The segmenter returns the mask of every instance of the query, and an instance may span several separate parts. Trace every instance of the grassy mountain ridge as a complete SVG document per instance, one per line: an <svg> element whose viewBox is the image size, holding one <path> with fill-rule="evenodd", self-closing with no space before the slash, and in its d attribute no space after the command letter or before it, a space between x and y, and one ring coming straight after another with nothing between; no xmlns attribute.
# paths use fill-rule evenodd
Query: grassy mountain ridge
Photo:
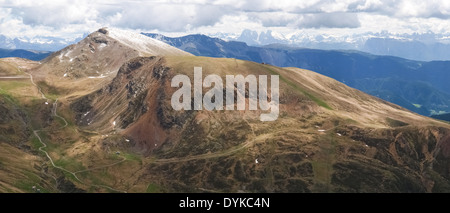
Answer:
<svg viewBox="0 0 450 213"><path fill-rule="evenodd" d="M297 67L312 70L335 79L350 86L386 100L394 102L417 113L428 116L435 112L443 111L449 112L450 88L447 83L450 78L449 61L439 61L425 62L409 60L390 56L378 56L356 51L319 50L294 48L283 45L270 45L262 47L253 47L241 42L227 42L222 40L201 35L192 35L176 38L167 37L156 34L144 34L185 50L199 56L222 57L228 57L270 64L283 67ZM420 85L425 89L417 91L419 96L435 98L418 102L417 98L405 94L409 92L406 85ZM391 87L383 88L384 82L381 86L377 83L387 80L387 84L405 85L397 89ZM389 93L398 98L393 99L380 94ZM412 107L418 103L422 108Z"/></svg>

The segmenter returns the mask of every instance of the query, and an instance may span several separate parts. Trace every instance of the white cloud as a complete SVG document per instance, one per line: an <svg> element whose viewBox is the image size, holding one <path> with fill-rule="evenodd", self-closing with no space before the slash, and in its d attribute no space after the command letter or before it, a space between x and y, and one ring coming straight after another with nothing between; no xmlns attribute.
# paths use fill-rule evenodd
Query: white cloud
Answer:
<svg viewBox="0 0 450 213"><path fill-rule="evenodd" d="M324 13L310 14L303 16L301 20L299 20L298 26L305 28L356 28L360 27L360 23L358 18L355 13L343 13L338 12L334 13Z"/></svg>
<svg viewBox="0 0 450 213"><path fill-rule="evenodd" d="M246 14L251 20L257 23L261 23L264 27L279 27L288 26L294 24L300 17L298 14L288 13L280 11L276 11L272 12L250 12Z"/></svg>
<svg viewBox="0 0 450 213"><path fill-rule="evenodd" d="M0 0L0 34L14 37L23 36L29 37L51 35L63 37L77 37L86 32L105 26L133 29L140 31L151 31L181 33L207 33L230 32L235 33L247 28L259 31L271 30L288 34L293 34L301 30L319 32L347 32L351 34L357 32L380 32L384 30L395 32L449 32L450 1L446 0L315 0L306 1L278 0L216 0L212 1L202 0L128 0L124 1L114 0L99 0L95 1L85 0L68 1L42 0L38 1L28 0Z"/></svg>
<svg viewBox="0 0 450 213"><path fill-rule="evenodd" d="M360 2L357 4L352 5L355 7L357 11L375 11L380 10L383 6L383 2L380 0L366 0L368 1Z"/></svg>
<svg viewBox="0 0 450 213"><path fill-rule="evenodd" d="M66 1L52 1L44 0L46 1L7 1L6 5L10 6L12 16L22 20L25 25L37 26L41 25L59 28L69 24L86 24L90 20L95 20L98 16L98 12L93 5L90 4L88 0ZM30 4L32 2L35 4Z"/></svg>
<svg viewBox="0 0 450 213"><path fill-rule="evenodd" d="M110 24L125 28L154 29L158 29L162 31L183 31L202 26L211 26L218 22L227 12L227 8L212 5L200 4L161 3L146 2L148 3L136 4L121 8L118 17L116 14L116 21ZM229 11L230 14L233 11Z"/></svg>

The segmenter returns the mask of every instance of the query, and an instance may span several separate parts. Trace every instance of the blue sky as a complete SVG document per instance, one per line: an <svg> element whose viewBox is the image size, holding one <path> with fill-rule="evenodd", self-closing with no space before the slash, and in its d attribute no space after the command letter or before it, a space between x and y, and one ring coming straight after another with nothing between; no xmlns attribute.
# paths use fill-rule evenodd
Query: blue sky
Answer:
<svg viewBox="0 0 450 213"><path fill-rule="evenodd" d="M201 0L186 1L178 0L141 1L135 0L124 1L112 0L78 0L74 1L64 0L42 0L38 1L26 0L0 0L0 33L9 37L23 37L32 38L38 36L52 36L71 39L105 26L134 30L140 32L157 32L169 35L180 35L198 33L211 35L219 32L224 33L237 34L246 29L261 31L271 30L285 36L289 36L299 32L307 32L313 34L346 35L387 31L391 33L428 33L445 34L450 32L450 1L442 0L339 0L305 0L301 1L265 0L215 0L211 1Z"/></svg>

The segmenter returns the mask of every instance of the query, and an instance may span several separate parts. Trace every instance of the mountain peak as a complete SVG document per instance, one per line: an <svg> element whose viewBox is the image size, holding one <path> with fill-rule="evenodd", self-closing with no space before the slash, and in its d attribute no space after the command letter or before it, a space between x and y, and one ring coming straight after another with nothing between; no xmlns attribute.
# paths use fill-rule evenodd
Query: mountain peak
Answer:
<svg viewBox="0 0 450 213"><path fill-rule="evenodd" d="M137 33L118 29L105 27L93 32L76 44L70 45L59 51L54 53L49 57L42 61L43 65L38 69L45 73L50 72L58 78L74 79L83 78L113 78L122 64L131 59L137 57L162 56L183 56L191 54L162 42Z"/></svg>
<svg viewBox="0 0 450 213"><path fill-rule="evenodd" d="M138 33L122 30L115 28L109 28L105 27L98 30L98 32L105 34L111 38L116 40L122 44L127 46L138 51L139 51L140 56L161 55L191 55L191 54L171 46L165 43Z"/></svg>

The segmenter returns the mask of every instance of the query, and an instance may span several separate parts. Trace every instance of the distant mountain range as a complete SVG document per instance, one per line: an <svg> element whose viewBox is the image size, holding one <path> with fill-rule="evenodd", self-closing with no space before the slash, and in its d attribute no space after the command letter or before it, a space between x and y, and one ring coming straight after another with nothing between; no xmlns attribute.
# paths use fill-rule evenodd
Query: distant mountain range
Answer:
<svg viewBox="0 0 450 213"><path fill-rule="evenodd" d="M428 44L423 42L417 41L408 41L389 38L371 38L366 41L363 46L359 50L367 52L378 55L387 55L396 56L409 59L416 60L424 61L441 60L450 60L450 44L436 42Z"/></svg>
<svg viewBox="0 0 450 213"><path fill-rule="evenodd" d="M356 50L378 55L387 55L400 57L412 60L426 61L439 60L450 60L450 38L448 34L436 34L432 33L418 34L392 34L387 32L375 33L369 33L354 35L350 35L337 37L333 35L313 35L306 33L298 33L288 37L276 32L269 30L265 32L259 32L246 29L239 35L234 35L219 33L212 36L231 41L241 41L253 46L262 46L272 44L287 44L291 46L295 46L305 48L331 50Z"/></svg>
<svg viewBox="0 0 450 213"><path fill-rule="evenodd" d="M39 37L31 39L25 38L10 38L0 34L0 48L9 49L25 49L29 50L48 51L56 51L61 49L71 44L73 44L83 39L88 34L86 34L81 37L76 38L72 40L68 40L56 37L47 36L45 37Z"/></svg>
<svg viewBox="0 0 450 213"><path fill-rule="evenodd" d="M286 35L273 31L269 30L265 32L260 32L247 29L238 34L226 33L221 33L209 34L208 36L225 40L226 41L237 41L244 42L250 46L262 46L276 44L281 44L288 45L292 47L328 50L355 50L369 53L377 55L384 55L395 56L407 59L421 61L446 60L450 60L450 33L444 34L425 33L423 34L394 34L387 32L354 34L352 35L343 35L339 36L322 34L316 35L305 32L300 32L290 35ZM71 44L76 43L88 35L86 33L81 37L70 39L66 39L50 36L41 36L30 38L25 37L15 38L11 38L0 34L0 48L9 49L24 49L46 51L57 51Z"/></svg>
<svg viewBox="0 0 450 213"><path fill-rule="evenodd" d="M11 57L17 57L24 58L37 61L41 60L45 58L51 54L51 52L47 51L36 51L32 50L14 49L1 49L0 47L0 58Z"/></svg>
<svg viewBox="0 0 450 213"><path fill-rule="evenodd" d="M446 121L450 121L450 113L446 113L446 114L435 115L431 116L433 118L442 120Z"/></svg>
<svg viewBox="0 0 450 213"><path fill-rule="evenodd" d="M311 70L333 78L350 86L399 105L422 115L428 115L450 112L450 83L450 61L439 61L425 62L409 60L390 56L378 56L356 51L317 50L311 49L293 48L286 45L271 45L259 47L249 46L244 42L228 41L203 35L190 35L176 38L172 38L157 34L142 33L148 36L162 41L198 56L221 57L234 58L270 64L283 67L297 67Z"/></svg>

